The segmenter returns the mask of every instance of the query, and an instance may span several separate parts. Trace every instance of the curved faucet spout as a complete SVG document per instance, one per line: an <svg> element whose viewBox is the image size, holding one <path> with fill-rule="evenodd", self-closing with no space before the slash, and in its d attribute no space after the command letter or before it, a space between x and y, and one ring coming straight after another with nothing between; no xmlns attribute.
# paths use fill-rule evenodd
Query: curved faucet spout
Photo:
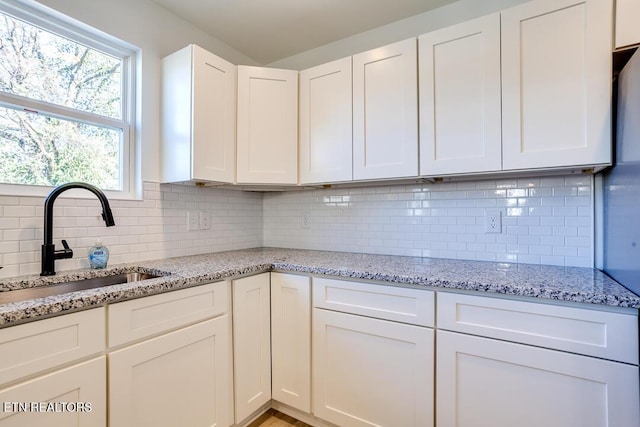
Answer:
<svg viewBox="0 0 640 427"><path fill-rule="evenodd" d="M64 250L56 250L53 241L53 210L54 202L61 193L67 190L75 188L79 188L88 190L95 194L101 203L103 211L102 217L107 227L114 226L115 224L110 206L108 200L103 192L95 186L81 182L69 182L61 185L53 189L46 199L44 205L44 244L42 245L41 276L55 275L55 265L54 263L56 259L69 258L73 257L73 252L63 239Z"/></svg>

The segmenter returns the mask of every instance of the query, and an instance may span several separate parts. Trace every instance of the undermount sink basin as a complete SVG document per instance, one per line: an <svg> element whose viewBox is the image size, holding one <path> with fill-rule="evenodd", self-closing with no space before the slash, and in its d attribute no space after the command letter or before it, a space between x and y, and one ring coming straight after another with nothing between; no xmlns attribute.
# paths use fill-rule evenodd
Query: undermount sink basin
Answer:
<svg viewBox="0 0 640 427"><path fill-rule="evenodd" d="M100 277L77 280L16 290L0 292L0 304L4 304L57 295L78 291L138 281L161 277L155 275L142 272L130 272Z"/></svg>

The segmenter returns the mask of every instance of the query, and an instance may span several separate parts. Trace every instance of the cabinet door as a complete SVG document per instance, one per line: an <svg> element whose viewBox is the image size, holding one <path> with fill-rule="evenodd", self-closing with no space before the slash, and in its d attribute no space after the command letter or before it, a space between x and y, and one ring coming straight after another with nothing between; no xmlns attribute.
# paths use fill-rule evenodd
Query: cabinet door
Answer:
<svg viewBox="0 0 640 427"><path fill-rule="evenodd" d="M537 0L502 11L503 169L522 169L607 164L611 163L611 92L612 0Z"/></svg>
<svg viewBox="0 0 640 427"><path fill-rule="evenodd" d="M206 427L217 426L224 427L232 425L232 378L231 345L229 317L225 315L114 352L109 355L109 413L110 425L115 427L140 426L168 427L181 426Z"/></svg>
<svg viewBox="0 0 640 427"><path fill-rule="evenodd" d="M244 278L233 281L233 325L235 404L235 417L236 423L240 423L265 404L271 400L271 348L270 319L270 273L265 273L258 275Z"/></svg>
<svg viewBox="0 0 640 427"><path fill-rule="evenodd" d="M416 38L403 41L353 56L353 169L354 180L418 176L418 168L417 53Z"/></svg>
<svg viewBox="0 0 640 427"><path fill-rule="evenodd" d="M616 0L615 43L615 47L618 48L635 45L640 43L640 26L638 20L640 16L640 0Z"/></svg>
<svg viewBox="0 0 640 427"><path fill-rule="evenodd" d="M3 404L3 409L0 413L0 425L7 427L43 426L52 427L106 427L106 363L105 356L57 371L5 389L0 389L0 400ZM35 412L31 406L42 403L53 404L54 411L48 410L46 406ZM25 411L16 406L21 403L27 405Z"/></svg>
<svg viewBox="0 0 640 427"><path fill-rule="evenodd" d="M194 180L218 181L222 182L233 183L235 178L236 103L236 66L194 45L193 56L193 135L192 174Z"/></svg>
<svg viewBox="0 0 640 427"><path fill-rule="evenodd" d="M311 306L310 277L278 273L271 273L271 313L272 335L272 398L307 413L311 413L311 357L310 353L311 345Z"/></svg>
<svg viewBox="0 0 640 427"><path fill-rule="evenodd" d="M424 427L433 426L434 335L432 329L318 309L314 309L313 328L313 387L314 415L343 427L356 426L387 426Z"/></svg>
<svg viewBox="0 0 640 427"><path fill-rule="evenodd" d="M352 62L350 57L318 66L300 72L300 163L300 183L326 183L352 180Z"/></svg>
<svg viewBox="0 0 640 427"><path fill-rule="evenodd" d="M242 66L238 66L237 160L237 182L256 184L297 184L298 111L298 71Z"/></svg>
<svg viewBox="0 0 640 427"><path fill-rule="evenodd" d="M499 14L494 14L419 36L420 128L420 175L440 175L501 170L500 18Z"/></svg>
<svg viewBox="0 0 640 427"><path fill-rule="evenodd" d="M195 45L191 45L163 59L162 111L161 176L162 182L170 182L196 180L233 183L235 179L236 97L236 66L214 55Z"/></svg>
<svg viewBox="0 0 640 427"><path fill-rule="evenodd" d="M528 427L551 426L576 427L631 426L640 425L638 367L584 356L450 332L437 331L436 412L438 427L454 426L459 427Z"/></svg>

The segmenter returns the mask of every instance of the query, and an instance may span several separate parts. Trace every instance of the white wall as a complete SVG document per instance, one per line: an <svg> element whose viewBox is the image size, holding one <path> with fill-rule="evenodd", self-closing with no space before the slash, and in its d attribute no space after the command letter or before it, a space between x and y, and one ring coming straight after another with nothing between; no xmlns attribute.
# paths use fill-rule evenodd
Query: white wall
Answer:
<svg viewBox="0 0 640 427"><path fill-rule="evenodd" d="M341 58L398 41L413 37L438 29L501 10L529 0L461 0L449 5L405 19L322 46L269 64L270 67L293 69L300 70Z"/></svg>
<svg viewBox="0 0 640 427"><path fill-rule="evenodd" d="M79 1L59 0L38 0L39 3L132 45L140 49L141 55L138 69L141 74L139 80L142 84L138 89L141 116L139 126L136 131L141 143L142 180L159 182L160 94L161 58L191 43L195 43L235 64L257 65L254 61L220 41L206 34L197 28L149 0L83 0ZM34 3L27 0L26 5Z"/></svg>
<svg viewBox="0 0 640 427"><path fill-rule="evenodd" d="M587 267L593 267L593 204L592 200L593 188L591 175L518 179L483 180L467 182L320 190L282 193L265 193L263 211L264 246L268 246L398 255ZM486 234L484 230L484 213L487 208L499 208L502 212L502 234ZM305 228L302 221L303 214L308 215L310 226Z"/></svg>

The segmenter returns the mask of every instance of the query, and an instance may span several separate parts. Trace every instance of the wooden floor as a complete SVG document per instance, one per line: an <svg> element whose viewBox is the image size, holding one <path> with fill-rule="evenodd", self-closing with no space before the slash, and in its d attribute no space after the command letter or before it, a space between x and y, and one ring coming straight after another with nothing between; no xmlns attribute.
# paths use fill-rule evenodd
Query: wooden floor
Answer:
<svg viewBox="0 0 640 427"><path fill-rule="evenodd" d="M307 424L297 420L287 415L281 413L273 409L271 409L251 423L248 427L312 427Z"/></svg>

